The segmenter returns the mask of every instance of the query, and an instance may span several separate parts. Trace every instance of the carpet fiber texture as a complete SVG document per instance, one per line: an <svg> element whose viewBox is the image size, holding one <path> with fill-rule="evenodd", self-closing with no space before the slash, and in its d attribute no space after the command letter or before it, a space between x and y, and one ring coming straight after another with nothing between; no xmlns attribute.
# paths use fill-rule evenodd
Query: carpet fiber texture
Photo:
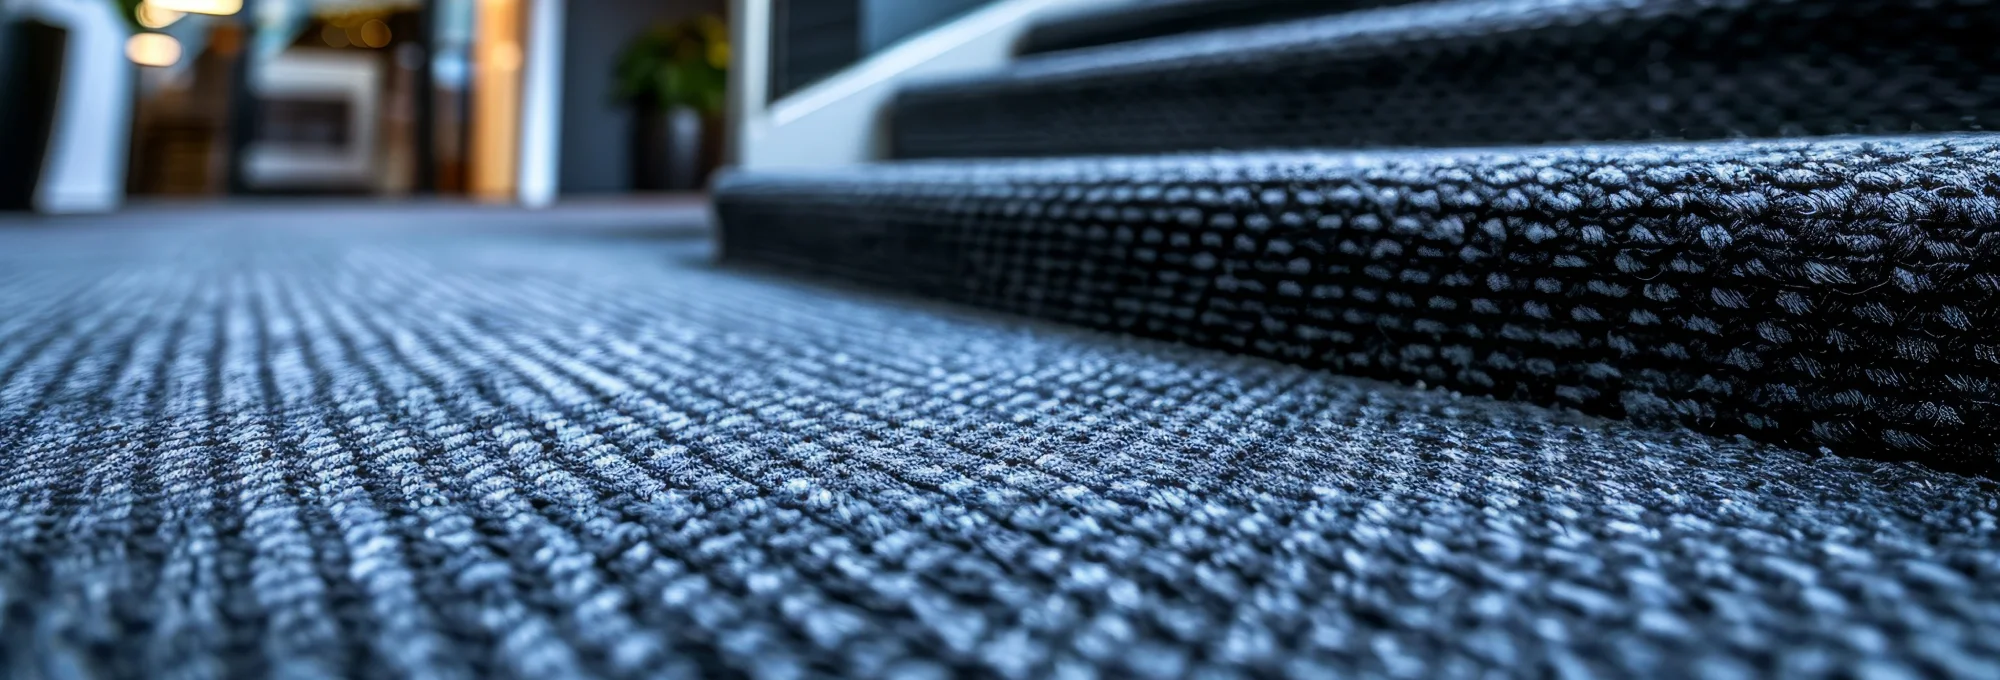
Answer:
<svg viewBox="0 0 2000 680"><path fill-rule="evenodd" d="M1991 677L2000 659L2000 487L1918 467L1804 453L1316 372L1280 363L715 270L700 246L603 235L319 229L271 224L256 229L0 230L0 664L14 677L949 677L1235 677L1344 671L1407 677L1599 673L1895 677L1906 672Z"/></svg>
<svg viewBox="0 0 2000 680"><path fill-rule="evenodd" d="M1213 31L1028 58L1001 70L910 86L898 95L892 117L893 150L899 158L1060 156L1311 147L1446 146L1616 140L1691 139L1990 130L2000 128L2000 52L1990 47L2000 30L2000 0L1450 0L1335 14L1345 3L1326 3L1328 16L1263 26Z"/></svg>
<svg viewBox="0 0 2000 680"><path fill-rule="evenodd" d="M1274 357L1357 375L1435 385L1653 423L1676 424L1844 455L1915 460L1955 471L2000 474L2000 346L1991 334L2000 313L2000 135L1943 137L1405 152L1288 152L1227 155L905 163L829 172L760 172L726 181L719 194L727 256L1068 322Z"/></svg>
<svg viewBox="0 0 2000 680"><path fill-rule="evenodd" d="M1082 10L1055 14L1032 23L1017 42L1016 54L1024 55L1096 47L1217 29L1276 23L1288 20L1324 16L1336 13L1411 3L1417 0L1147 0L1138 12L1130 5L1093 6Z"/></svg>

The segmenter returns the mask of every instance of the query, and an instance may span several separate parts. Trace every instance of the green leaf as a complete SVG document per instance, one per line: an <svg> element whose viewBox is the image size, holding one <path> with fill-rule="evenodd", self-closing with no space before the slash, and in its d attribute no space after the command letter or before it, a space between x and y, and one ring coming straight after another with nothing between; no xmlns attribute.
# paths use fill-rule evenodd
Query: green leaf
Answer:
<svg viewBox="0 0 2000 680"><path fill-rule="evenodd" d="M724 107L727 78L726 61L729 50L726 26L714 15L704 15L680 22L655 26L628 42L615 67L616 97L626 103L649 102L663 108L686 106L705 113L717 113Z"/></svg>

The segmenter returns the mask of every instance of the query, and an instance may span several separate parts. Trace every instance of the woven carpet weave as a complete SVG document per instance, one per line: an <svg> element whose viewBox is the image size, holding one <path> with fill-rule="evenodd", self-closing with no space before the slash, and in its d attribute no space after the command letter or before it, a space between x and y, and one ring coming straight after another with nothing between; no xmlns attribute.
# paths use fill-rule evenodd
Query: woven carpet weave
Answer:
<svg viewBox="0 0 2000 680"><path fill-rule="evenodd" d="M1351 12L1265 26L1220 30L1028 58L998 71L909 86L898 97L892 114L891 145L899 158L1060 156L1306 147L1446 146L1616 140L1687 139L1993 130L2000 124L2000 51L1992 50L1992 36L2000 33L2000 3L1993 0L1451 0Z"/></svg>
<svg viewBox="0 0 2000 680"><path fill-rule="evenodd" d="M1915 466L1817 455L1317 372L1274 362L761 278L709 266L701 245L582 234L266 226L0 231L0 663L12 677L1028 677L1322 676L1330 671L1431 678L1488 673L1989 675L2000 661L2000 486Z"/></svg>
<svg viewBox="0 0 2000 680"><path fill-rule="evenodd" d="M891 164L836 172L756 172L725 183L719 195L728 255L1037 316L1296 361L1352 374L1431 384L1651 422L1672 423L1848 455L1910 459L1964 472L2000 473L2000 348L1989 331L2000 318L2000 136L1945 137L1373 153L1296 153Z"/></svg>
<svg viewBox="0 0 2000 680"><path fill-rule="evenodd" d="M1417 2L1422 0L1147 0L1141 4L1099 6L1040 19L1029 26L1017 43L1017 54L1023 55L1095 47L1201 31L1274 23L1287 20L1330 15L1334 13Z"/></svg>

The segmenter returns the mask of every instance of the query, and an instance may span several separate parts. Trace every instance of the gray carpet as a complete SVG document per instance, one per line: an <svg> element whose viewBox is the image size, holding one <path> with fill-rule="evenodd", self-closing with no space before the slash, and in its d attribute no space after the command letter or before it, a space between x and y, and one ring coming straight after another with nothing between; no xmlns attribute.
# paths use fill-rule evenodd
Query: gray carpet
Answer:
<svg viewBox="0 0 2000 680"><path fill-rule="evenodd" d="M1855 457L1913 460L1949 471L2000 477L2000 342L2000 134L1390 151L1322 151L885 163L851 168L743 171L721 182L717 198L726 256L1033 316L1286 360L1346 374L1429 385L1788 446Z"/></svg>
<svg viewBox="0 0 2000 680"><path fill-rule="evenodd" d="M1990 46L2000 29L2000 0L1302 0L1323 16L1256 26L1189 33L1103 47L1029 56L1001 68L909 83L899 90L888 118L891 153L895 158L1068 157L1085 155L1321 148L1422 147L2000 130L2000 53Z"/></svg>
<svg viewBox="0 0 2000 680"><path fill-rule="evenodd" d="M699 676L1320 677L1332 672L1418 677L1524 674L1986 676L2000 672L2000 495L1995 483L1902 465L1835 458L1333 375L1281 364L713 268L702 244L611 233L313 227L274 215L232 228L49 225L0 231L0 660L14 677L695 677Z"/></svg>

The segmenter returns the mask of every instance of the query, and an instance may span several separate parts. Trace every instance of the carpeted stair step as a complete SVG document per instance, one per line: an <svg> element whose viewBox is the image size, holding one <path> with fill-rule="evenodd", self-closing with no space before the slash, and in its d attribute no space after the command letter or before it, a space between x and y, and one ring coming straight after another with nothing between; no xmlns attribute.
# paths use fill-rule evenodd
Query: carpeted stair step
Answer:
<svg viewBox="0 0 2000 680"><path fill-rule="evenodd" d="M1571 141L1698 139L1993 129L2000 118L1999 0L1468 0L1399 6L1271 25L1222 30L1028 58L997 73L915 85L899 95L892 113L892 153L899 158L1075 155L1304 147L1503 145Z"/></svg>
<svg viewBox="0 0 2000 680"><path fill-rule="evenodd" d="M1851 455L1912 460L1955 471L2000 473L2000 341L1992 333L2000 308L2000 134L1843 140L1637 144L1545 149L1279 153L895 163L836 170L737 174L722 181L717 199L726 260L771 265L1056 320L1274 357L1342 372L1524 400Z"/></svg>
<svg viewBox="0 0 2000 680"><path fill-rule="evenodd" d="M1039 20L1027 29L1017 48L1019 54L1027 55L1093 47L1216 29L1264 24L1303 18L1324 16L1346 11L1414 2L1420 0L1150 0L1064 13Z"/></svg>

